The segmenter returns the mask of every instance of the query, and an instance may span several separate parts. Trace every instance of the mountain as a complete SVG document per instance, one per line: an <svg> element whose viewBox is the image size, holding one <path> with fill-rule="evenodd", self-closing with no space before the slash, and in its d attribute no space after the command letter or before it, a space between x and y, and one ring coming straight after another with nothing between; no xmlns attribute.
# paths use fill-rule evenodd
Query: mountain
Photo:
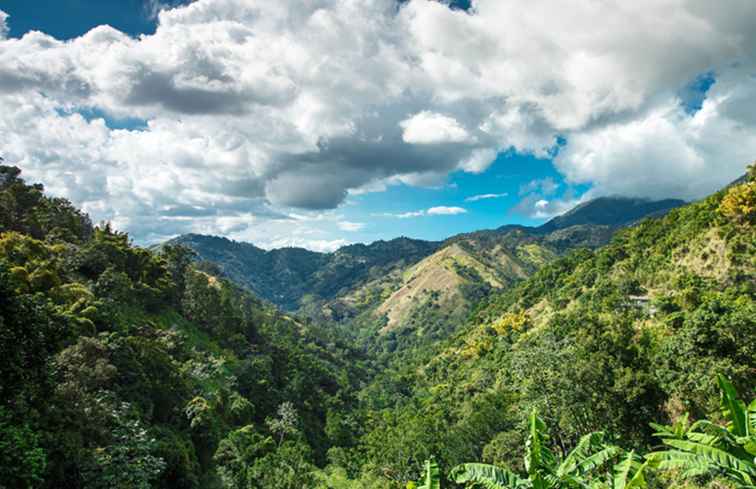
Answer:
<svg viewBox="0 0 756 489"><path fill-rule="evenodd" d="M184 489L242 487L229 481L229 470L241 463L258 464L254 487L313 487L312 469L326 463L328 450L336 443L329 437L335 428L333 413L352 411L357 388L366 378L363 355L335 335L333 328L322 328L282 313L233 283L195 268L183 249L165 246L159 254L130 245L128 236L107 226L94 228L88 217L63 199L46 197L41 185L25 185L17 168L0 166L0 356L0 488L158 488ZM254 454L255 460L233 458L240 452ZM301 258L300 267L307 261L295 252L283 261ZM299 467L295 474L290 474L289 464Z"/></svg>
<svg viewBox="0 0 756 489"><path fill-rule="evenodd" d="M187 245L197 252L200 259L216 263L226 276L286 310L295 310L316 320L342 324L369 343L369 348L376 348L388 354L445 338L464 322L477 303L493 291L504 290L529 276L545 264L573 249L581 247L595 248L607 243L616 229L635 223L647 214L660 215L683 203L675 200L651 201L639 199L604 197L587 202L539 227L512 225L454 236L442 242L430 242L405 238L345 246L332 253L319 253L299 248L285 248L266 251L249 244L211 236L183 235L168 243ZM382 339L377 342L370 339L376 335Z"/></svg>
<svg viewBox="0 0 756 489"><path fill-rule="evenodd" d="M676 424L667 433L685 432L692 421L720 411L719 374L730 380L739 393L752 393L756 387L756 171L752 171L750 183L732 186L701 201L673 209L664 215L618 230L608 244L596 249L579 249L551 261L513 287L492 292L449 338L424 345L386 368L361 394L369 406L364 410L367 427L362 450L369 455L366 464L380 473L401 474L406 480L418 472L422 460L433 457L441 468L476 460L523 472L520 454L530 438L524 422L528 413L537 412L549 428L549 438L563 454L586 441L582 436L597 431L626 448L648 453L660 444L655 423ZM708 483L715 472L697 482L682 482L683 473L673 471L657 473L647 487L717 487L718 483ZM729 437L730 432L710 424L704 437L717 430ZM406 447L414 447L415 465L408 461Z"/></svg>
<svg viewBox="0 0 756 489"><path fill-rule="evenodd" d="M274 253L216 238L192 237L224 258L246 251L243 259L309 280L305 266L313 258L312 281L328 302L298 289L300 305L313 317L342 300L341 328L282 312L197 260L184 247L164 245L157 252L133 246L126 234L98 226L64 199L46 197L41 185L26 185L16 168L0 166L0 443L0 488L149 488L366 489L414 487L424 465L427 482L459 463L481 460L499 468L475 467L496 476L503 467L526 476L535 458L550 481L561 483L553 461L582 487L609 487L624 474L645 466L647 477L633 477L636 487L728 487L720 478L751 482L753 447L748 435L756 404L735 399L756 389L756 170L752 166L747 178L703 200L618 229L605 246L570 249L571 244L599 243L618 223L579 223L549 232L517 225L456 236L440 244L403 239L348 247L329 255L290 249ZM660 448L659 437L676 451L656 455L684 465L642 464L643 457ZM411 257L411 264L392 254L397 249ZM506 475L518 488L531 482Z"/></svg>
<svg viewBox="0 0 756 489"><path fill-rule="evenodd" d="M616 197L599 197L580 204L569 211L552 219L538 228L540 232L547 233L580 225L592 225L607 226L615 228L626 226L646 217L658 217L672 209L685 204L685 201L673 199L660 200L656 201L636 198Z"/></svg>
<svg viewBox="0 0 756 489"><path fill-rule="evenodd" d="M267 251L248 243L231 241L225 238L192 234L186 234L170 240L167 244L181 244L193 249L200 259L217 264L226 276L249 289L259 296L289 311L298 310L305 295L312 295L322 299L331 299L363 282L385 275L414 263L438 249L440 243L404 238L399 238L388 241L378 241L368 245L356 244L345 246L332 253L321 253L294 247L275 249Z"/></svg>

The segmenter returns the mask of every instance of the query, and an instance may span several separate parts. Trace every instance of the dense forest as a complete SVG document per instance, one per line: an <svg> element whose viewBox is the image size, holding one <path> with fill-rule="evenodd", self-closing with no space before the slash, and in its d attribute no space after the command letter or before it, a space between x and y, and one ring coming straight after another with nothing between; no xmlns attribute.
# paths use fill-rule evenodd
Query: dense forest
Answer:
<svg viewBox="0 0 756 489"><path fill-rule="evenodd" d="M474 308L447 336L417 342L401 355L369 347L362 336L322 322L283 312L228 279L216 265L197 258L191 249L172 243L152 251L132 245L128 236L104 224L96 226L67 201L46 196L41 185L26 185L17 168L3 166L0 175L0 488L301 488L366 489L389 488L739 488L756 487L756 187L756 168L747 178L703 200L618 231L606 247L576 249L544 259L527 276L481 295ZM436 321L433 307L414 311L422 325ZM409 332L422 337L423 327Z"/></svg>
<svg viewBox="0 0 756 489"><path fill-rule="evenodd" d="M106 226L93 227L88 218L64 200L45 197L41 185L26 185L15 167L0 168L0 379L0 488L91 488L310 487L314 468L327 463L327 450L339 440L340 413L353 411L366 370L364 357L328 332L285 315L193 263L189 249L166 246L159 255L131 245L127 236Z"/></svg>

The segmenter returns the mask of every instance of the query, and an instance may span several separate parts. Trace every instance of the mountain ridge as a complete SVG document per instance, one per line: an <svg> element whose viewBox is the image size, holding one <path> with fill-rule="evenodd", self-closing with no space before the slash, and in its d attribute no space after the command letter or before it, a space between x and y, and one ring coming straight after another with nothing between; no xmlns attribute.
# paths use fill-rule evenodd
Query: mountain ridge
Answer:
<svg viewBox="0 0 756 489"><path fill-rule="evenodd" d="M577 248L597 248L607 243L617 229L637 222L646 213L660 214L680 205L682 201L603 197L582 204L569 212L537 227L506 225L497 228L458 234L441 241L426 241L403 237L366 244L351 244L327 254L294 247L264 250L252 244L199 235L185 235L168 242L186 245L195 250L199 259L215 263L224 275L285 310L299 313L316 321L337 324L362 339L364 346L391 355L397 350L408 350L447 337L465 322L477 303L493 292L505 290L530 276L544 265Z"/></svg>
<svg viewBox="0 0 756 489"><path fill-rule="evenodd" d="M401 236L393 239L345 245L331 252L319 252L297 247L286 247L267 250L247 242L236 241L223 237L194 234L185 234L169 240L167 244L185 244L196 251L200 259L217 263L229 277L266 299L289 311L298 309L304 296L311 292L325 299L334 298L343 289L370 278L372 268L374 276L387 275L395 266L410 266L445 247L461 241L471 240L500 241L510 247L517 247L521 241L531 242L543 238L556 253L579 246L596 247L607 242L614 229L630 224L650 213L665 212L685 202L671 199L656 201L644 199L617 197L601 197L581 204L566 213L536 227L510 224L496 228L457 234L440 241L430 241ZM279 282L282 277L288 277L292 286L285 290L275 285L274 276ZM324 283L336 280L352 279L348 285L340 287ZM622 208L632 210L623 215Z"/></svg>

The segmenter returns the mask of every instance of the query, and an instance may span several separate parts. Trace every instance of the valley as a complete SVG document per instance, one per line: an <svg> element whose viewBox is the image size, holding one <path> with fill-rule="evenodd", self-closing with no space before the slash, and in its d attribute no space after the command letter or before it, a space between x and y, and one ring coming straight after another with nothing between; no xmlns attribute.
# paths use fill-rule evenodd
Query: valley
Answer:
<svg viewBox="0 0 756 489"><path fill-rule="evenodd" d="M511 226L459 235L439 243L405 238L345 247L329 255L293 248L267 251L221 238L186 234L153 250L132 246L127 235L106 225L93 226L86 214L24 182L17 167L0 166L0 344L2 384L0 391L0 479L6 487L270 488L367 489L416 487L446 478L452 484L484 483L485 487L526 487L540 477L577 477L603 489L611 478L647 487L720 488L722 481L747 481L751 476L749 435L723 435L736 424L710 439L739 468L722 472L722 458L697 455L702 474L694 479L674 468L690 464L690 445L706 437L686 420L753 419L754 405L738 400L756 387L756 235L754 224L756 173L696 203L603 199L589 202L537 228ZM551 450L535 472L521 462L523 446L531 457L534 441ZM570 457L589 457L594 452L608 454L602 463L574 473ZM661 435L672 452L653 452Z"/></svg>
<svg viewBox="0 0 756 489"><path fill-rule="evenodd" d="M492 294L500 293L528 277L545 264L578 248L597 248L608 243L617 230L635 224L647 216L660 216L685 203L679 200L649 201L639 199L603 197L587 202L539 227L510 226L457 235L440 242L421 241L403 237L388 241L346 246L332 253L318 253L299 248L288 248L266 251L247 243L239 243L211 236L187 235L172 239L169 244L186 246L197 252L197 259L215 264L221 273L284 310L299 313L321 323L337 323L338 327L360 339L367 348L391 354L433 343L454 333L460 324L464 323L477 304Z"/></svg>

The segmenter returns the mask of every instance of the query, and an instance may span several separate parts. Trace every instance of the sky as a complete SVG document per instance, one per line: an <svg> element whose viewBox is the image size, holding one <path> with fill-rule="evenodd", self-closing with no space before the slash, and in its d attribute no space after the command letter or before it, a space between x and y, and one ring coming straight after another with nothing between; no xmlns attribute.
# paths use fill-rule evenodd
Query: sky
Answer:
<svg viewBox="0 0 756 489"><path fill-rule="evenodd" d="M0 156L54 195L68 198L99 222L107 220L142 245L190 232L220 235L265 247L300 246L327 252L345 244L406 236L438 241L456 233L517 223L535 225L589 198L605 195L695 200L739 177L756 155L756 2L692 0L595 1L433 0L0 0Z"/></svg>

